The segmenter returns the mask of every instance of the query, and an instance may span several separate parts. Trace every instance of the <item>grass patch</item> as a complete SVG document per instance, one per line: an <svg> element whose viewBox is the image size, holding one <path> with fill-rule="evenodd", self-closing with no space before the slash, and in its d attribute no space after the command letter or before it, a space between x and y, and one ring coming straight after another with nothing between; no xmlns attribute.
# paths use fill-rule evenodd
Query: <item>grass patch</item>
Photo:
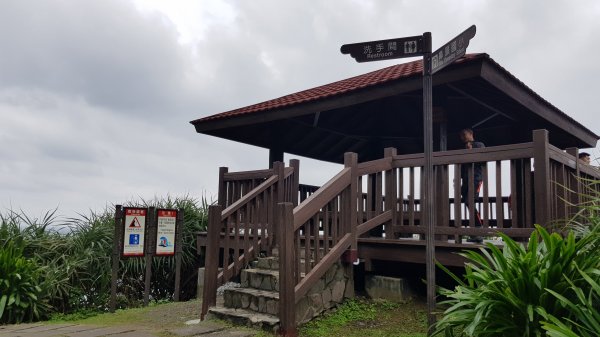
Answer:
<svg viewBox="0 0 600 337"><path fill-rule="evenodd" d="M118 310L113 313L103 313L86 317L87 313L77 313L69 315L57 315L52 318L51 323L62 323L67 322L71 323L102 326L123 325L131 325L144 326L150 329L157 330L163 330L167 328L179 326L189 320L200 318L200 313L201 301L197 300L192 301L164 303L158 304L151 304L147 307Z"/></svg>
<svg viewBox="0 0 600 337"><path fill-rule="evenodd" d="M422 337L426 336L426 307L420 303L399 304L384 300L353 299L347 301L334 311L308 323L301 327L299 332L301 337L353 337L372 336Z"/></svg>

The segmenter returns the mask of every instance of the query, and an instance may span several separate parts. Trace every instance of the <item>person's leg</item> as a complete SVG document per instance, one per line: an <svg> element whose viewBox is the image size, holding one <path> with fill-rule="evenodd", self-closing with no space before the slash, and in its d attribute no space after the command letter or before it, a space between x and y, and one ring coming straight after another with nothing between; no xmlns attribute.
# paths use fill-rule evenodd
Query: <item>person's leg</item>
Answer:
<svg viewBox="0 0 600 337"><path fill-rule="evenodd" d="M476 206L476 202L475 202L479 197L480 192L482 185L482 181L475 181L474 184L474 193L473 206L475 218L475 226L477 227L481 227L482 225L482 220L480 216L480 214Z"/></svg>
<svg viewBox="0 0 600 337"><path fill-rule="evenodd" d="M476 206L476 200L478 199L479 195L482 185L482 181L475 181L474 183L473 198L469 200L469 204L467 206L470 210L471 204L473 207L473 212L475 227L477 228L482 227L482 222L479 211ZM483 243L483 236L470 236L467 240L467 242Z"/></svg>

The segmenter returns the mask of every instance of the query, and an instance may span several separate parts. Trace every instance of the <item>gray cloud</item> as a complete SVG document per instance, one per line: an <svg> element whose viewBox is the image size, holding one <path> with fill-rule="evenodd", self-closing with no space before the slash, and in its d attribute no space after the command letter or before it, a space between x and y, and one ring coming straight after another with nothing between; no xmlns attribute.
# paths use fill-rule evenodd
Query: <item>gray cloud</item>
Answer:
<svg viewBox="0 0 600 337"><path fill-rule="evenodd" d="M172 105L178 98L187 61L185 55L177 42L177 31L167 19L158 15L142 17L131 4L121 1L13 1L3 2L0 14L0 40L3 50L0 59L0 87L17 87L34 88L52 91L63 95L81 97L93 105L137 111L148 111L157 106L164 107Z"/></svg>

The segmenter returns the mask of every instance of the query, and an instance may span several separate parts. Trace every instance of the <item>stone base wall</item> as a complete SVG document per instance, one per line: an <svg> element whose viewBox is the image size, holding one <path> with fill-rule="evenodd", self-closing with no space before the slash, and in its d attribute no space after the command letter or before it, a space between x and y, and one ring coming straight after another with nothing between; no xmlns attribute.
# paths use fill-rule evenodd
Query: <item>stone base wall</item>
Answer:
<svg viewBox="0 0 600 337"><path fill-rule="evenodd" d="M376 275L367 275L365 281L365 289L370 298L379 298L388 300L394 302L404 303L408 302L414 298L414 292L406 280L401 278L388 277Z"/></svg>
<svg viewBox="0 0 600 337"><path fill-rule="evenodd" d="M318 316L323 312L338 305L346 298L350 298L354 297L354 287L352 269L352 265L345 265L340 262L334 264L306 295L296 305L296 323L302 324L307 322Z"/></svg>

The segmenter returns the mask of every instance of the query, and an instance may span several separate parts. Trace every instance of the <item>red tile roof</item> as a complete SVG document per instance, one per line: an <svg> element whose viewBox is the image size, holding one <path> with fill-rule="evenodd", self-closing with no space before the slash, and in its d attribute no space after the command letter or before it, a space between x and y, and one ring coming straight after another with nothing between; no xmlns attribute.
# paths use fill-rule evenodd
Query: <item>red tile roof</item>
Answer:
<svg viewBox="0 0 600 337"><path fill-rule="evenodd" d="M285 107L325 98L368 87L404 78L408 78L414 76L421 76L423 68L422 60L410 62L396 65L328 84L288 95L256 104L217 114L198 119L191 122L193 124L205 121L221 119ZM454 64L458 64L481 58L490 58L486 53L478 53L476 54L467 54L462 58L455 61Z"/></svg>

